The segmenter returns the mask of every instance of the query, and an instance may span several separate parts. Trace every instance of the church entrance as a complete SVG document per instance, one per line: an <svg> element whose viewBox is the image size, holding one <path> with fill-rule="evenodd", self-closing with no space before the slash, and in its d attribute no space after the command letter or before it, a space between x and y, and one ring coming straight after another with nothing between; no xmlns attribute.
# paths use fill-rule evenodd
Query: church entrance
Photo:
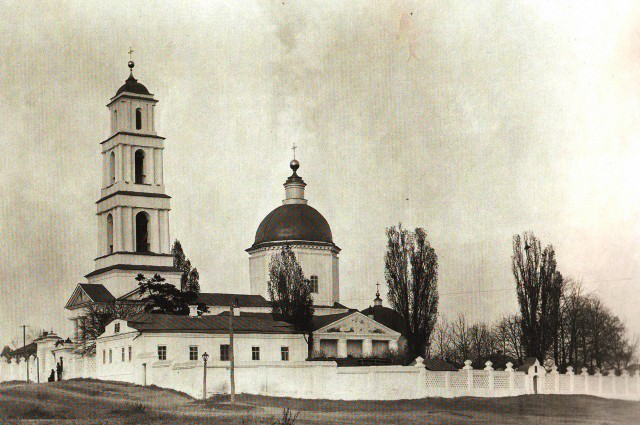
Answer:
<svg viewBox="0 0 640 425"><path fill-rule="evenodd" d="M347 340L347 356L350 357L362 357L363 351L363 341L361 340Z"/></svg>
<svg viewBox="0 0 640 425"><path fill-rule="evenodd" d="M337 340L333 339L321 339L320 342L320 350L322 354L327 357L334 358L338 356L337 344Z"/></svg>

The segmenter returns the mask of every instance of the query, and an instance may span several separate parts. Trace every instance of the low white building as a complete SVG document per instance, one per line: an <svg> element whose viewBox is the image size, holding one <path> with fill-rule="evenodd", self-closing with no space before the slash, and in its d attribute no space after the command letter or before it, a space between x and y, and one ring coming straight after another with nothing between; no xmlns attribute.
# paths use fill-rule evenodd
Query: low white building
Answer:
<svg viewBox="0 0 640 425"><path fill-rule="evenodd" d="M208 315L196 317L159 314L143 314L128 320L115 320L108 325L105 332L96 341L96 375L98 379L128 382L142 385L158 381L151 374L160 372L164 366L175 368L183 366L187 368L202 364L202 353L208 353L210 366L229 365L229 337L230 315ZM257 366L262 362L300 362L307 358L308 346L304 336L296 331L290 324L273 320L271 314L253 313L245 313L233 317L234 337L234 359L239 362L255 362Z"/></svg>

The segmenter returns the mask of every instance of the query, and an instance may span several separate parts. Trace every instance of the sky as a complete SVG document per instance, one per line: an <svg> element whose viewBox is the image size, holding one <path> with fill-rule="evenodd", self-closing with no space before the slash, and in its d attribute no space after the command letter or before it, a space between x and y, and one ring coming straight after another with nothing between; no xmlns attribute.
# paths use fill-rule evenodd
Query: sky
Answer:
<svg viewBox="0 0 640 425"><path fill-rule="evenodd" d="M134 47L135 75L158 98L156 129L166 140L164 172L167 193L171 196L171 239L178 239L200 274L204 292L249 292L248 249L261 220L282 202L294 142L309 203L327 218L340 252L340 299L346 305L363 309L373 302L376 282L384 283L385 228L402 222L406 228L424 227L439 257L440 314L452 318L463 312L472 321L491 321L517 310L511 265L512 235L530 230L556 250L558 269L600 296L637 336L640 331L640 141L640 2L480 1L191 2L103 1L4 2L0 10L0 311L0 344L22 333L19 324L69 335L71 327L62 309L77 283L94 268L97 234L95 213L101 182L100 142L110 136L107 103L128 76L128 49Z"/></svg>

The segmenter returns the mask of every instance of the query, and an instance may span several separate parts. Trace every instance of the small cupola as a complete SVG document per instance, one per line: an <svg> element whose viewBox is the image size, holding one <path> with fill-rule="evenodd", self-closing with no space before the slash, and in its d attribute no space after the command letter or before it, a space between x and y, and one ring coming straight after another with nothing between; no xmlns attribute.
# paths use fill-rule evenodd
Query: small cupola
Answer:
<svg viewBox="0 0 640 425"><path fill-rule="evenodd" d="M299 162L294 158L290 163L290 167L293 171L293 173L286 181L284 185L285 189L285 199L283 200L283 204L307 204L307 201L304 197L304 191L306 184L301 177L296 174L300 166Z"/></svg>
<svg viewBox="0 0 640 425"><path fill-rule="evenodd" d="M376 297L374 300L374 306L382 306L382 299L380 298L379 287L379 282L377 285Z"/></svg>

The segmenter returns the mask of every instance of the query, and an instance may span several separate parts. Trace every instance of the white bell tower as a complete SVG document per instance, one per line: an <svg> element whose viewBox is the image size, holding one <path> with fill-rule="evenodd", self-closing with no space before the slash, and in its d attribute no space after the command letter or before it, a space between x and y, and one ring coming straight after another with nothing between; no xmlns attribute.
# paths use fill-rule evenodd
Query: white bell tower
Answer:
<svg viewBox="0 0 640 425"><path fill-rule="evenodd" d="M101 143L102 160L102 183L101 196L97 203L98 235L97 257L95 261L95 270L86 276L89 282L102 284L117 298L136 289L135 275L141 273L148 277L158 273L179 287L180 272L173 268L169 227L170 196L166 195L163 177L163 160L164 138L157 135L155 127L155 107L158 102L145 86L138 82L132 75L134 63L130 60L129 67L132 73L108 104L111 126L110 137Z"/></svg>

